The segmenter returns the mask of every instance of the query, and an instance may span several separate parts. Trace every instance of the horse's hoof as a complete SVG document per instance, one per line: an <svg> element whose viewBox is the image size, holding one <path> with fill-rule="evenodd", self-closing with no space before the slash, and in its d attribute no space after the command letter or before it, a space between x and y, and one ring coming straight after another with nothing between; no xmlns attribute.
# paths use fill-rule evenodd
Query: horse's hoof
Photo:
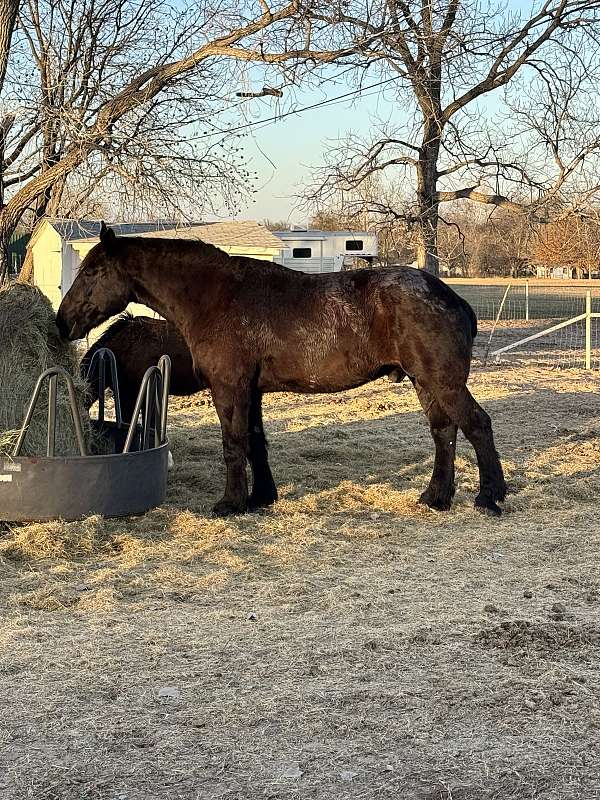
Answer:
<svg viewBox="0 0 600 800"><path fill-rule="evenodd" d="M248 502L248 511L254 511L263 508L271 506L278 500L277 495L273 496L257 496L251 495Z"/></svg>
<svg viewBox="0 0 600 800"><path fill-rule="evenodd" d="M494 501L489 499L485 500L480 500L478 497L475 501L475 507L479 512L488 516L498 517L502 515L502 510Z"/></svg>
<svg viewBox="0 0 600 800"><path fill-rule="evenodd" d="M213 508L213 513L217 516L224 517L246 513L247 508L246 504L239 504L224 500L220 500Z"/></svg>
<svg viewBox="0 0 600 800"><path fill-rule="evenodd" d="M278 499L277 487L274 485L259 486L254 488L248 500L248 506L249 510L254 510L273 505Z"/></svg>
<svg viewBox="0 0 600 800"><path fill-rule="evenodd" d="M441 497L432 492L426 490L419 496L418 503L426 506L434 510L442 511L446 511L450 510L452 502L452 498L447 498Z"/></svg>

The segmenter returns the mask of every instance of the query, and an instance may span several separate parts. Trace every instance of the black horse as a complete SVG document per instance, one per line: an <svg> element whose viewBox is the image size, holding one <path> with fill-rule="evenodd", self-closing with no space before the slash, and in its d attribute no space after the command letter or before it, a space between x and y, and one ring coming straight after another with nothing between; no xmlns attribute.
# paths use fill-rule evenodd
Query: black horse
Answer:
<svg viewBox="0 0 600 800"><path fill-rule="evenodd" d="M170 394L177 396L188 396L206 388L206 384L198 380L193 367L192 357L184 339L174 326L163 320L140 316L136 317L127 313L118 317L89 349L80 362L80 374L86 379L94 354L102 348L108 348L114 353L117 365L120 401L123 420L130 423L143 377L148 368L157 364L162 355L167 354L171 360ZM86 397L88 408L99 398L99 376L95 369L88 379L88 390ZM106 369L106 388L113 389L111 371Z"/></svg>
<svg viewBox="0 0 600 800"><path fill-rule="evenodd" d="M224 497L213 507L216 514L230 514L275 502L277 494L267 457L261 410L263 392L335 392L354 387L395 371L410 376L429 421L435 445L433 476L420 501L438 509L449 509L454 492L454 468L457 425L473 445L479 465L480 487L475 506L499 515L506 488L489 417L466 388L477 321L471 307L442 282L424 271L403 267L310 275L256 259L229 256L219 249L199 241L118 237L103 225L100 242L88 253L74 282L58 309L57 323L63 336L75 340L134 301L146 304L177 326L191 351L196 375L209 385L221 424L227 479ZM248 498L246 470L247 457L253 471L253 491Z"/></svg>

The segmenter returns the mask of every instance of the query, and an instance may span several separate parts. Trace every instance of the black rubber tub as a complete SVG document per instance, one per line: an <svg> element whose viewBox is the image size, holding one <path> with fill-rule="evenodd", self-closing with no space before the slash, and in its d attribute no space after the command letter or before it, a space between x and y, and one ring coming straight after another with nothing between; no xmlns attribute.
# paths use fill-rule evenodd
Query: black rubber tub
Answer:
<svg viewBox="0 0 600 800"><path fill-rule="evenodd" d="M107 517L116 517L142 514L164 502L167 480L169 444L167 439L161 446L140 450L141 430L134 439L129 453L121 453L128 429L106 421L102 426L102 434L109 454L65 457L0 457L0 522L26 522L56 520L74 520L97 514Z"/></svg>

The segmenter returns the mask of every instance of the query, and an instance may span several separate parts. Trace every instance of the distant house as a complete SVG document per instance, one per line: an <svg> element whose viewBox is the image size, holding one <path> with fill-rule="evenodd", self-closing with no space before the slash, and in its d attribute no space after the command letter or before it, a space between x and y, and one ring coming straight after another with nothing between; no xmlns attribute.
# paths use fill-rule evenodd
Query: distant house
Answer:
<svg viewBox="0 0 600 800"><path fill-rule="evenodd" d="M372 263L378 256L377 234L357 231L330 231L299 229L273 231L273 234L281 240L285 248L281 262L286 267L310 273L337 272L357 265L358 261Z"/></svg>
<svg viewBox="0 0 600 800"><path fill-rule="evenodd" d="M99 240L100 222L85 220L79 221L48 219L39 224L29 244L33 260L33 281L50 299L57 309L63 297L70 287L84 257ZM280 261L283 247L282 242L263 226L253 221L228 221L222 222L179 225L173 222L131 223L110 225L118 236L134 236L193 239L200 240L213 244L231 255L242 255L270 261ZM152 313L142 305L130 308L135 313Z"/></svg>
<svg viewBox="0 0 600 800"><path fill-rule="evenodd" d="M566 279L574 279L578 277L576 268L567 266L547 266L538 264L536 267L536 277L539 278Z"/></svg>
<svg viewBox="0 0 600 800"><path fill-rule="evenodd" d="M546 278L568 280L572 279L577 280L590 279L588 278L597 279L600 277L600 271L597 267L593 267L591 277L588 270L579 267L563 266L552 266L536 265L536 277L541 278Z"/></svg>

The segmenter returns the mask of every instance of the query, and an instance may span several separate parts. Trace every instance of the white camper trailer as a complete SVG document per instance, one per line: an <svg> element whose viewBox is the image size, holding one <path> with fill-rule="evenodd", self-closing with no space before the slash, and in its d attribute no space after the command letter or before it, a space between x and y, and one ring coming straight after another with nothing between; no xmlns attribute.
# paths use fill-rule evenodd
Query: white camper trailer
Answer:
<svg viewBox="0 0 600 800"><path fill-rule="evenodd" d="M352 231L330 231L293 229L273 232L284 244L281 263L287 267L309 273L337 272L357 266L357 262L373 263L377 257L377 237L375 233Z"/></svg>

